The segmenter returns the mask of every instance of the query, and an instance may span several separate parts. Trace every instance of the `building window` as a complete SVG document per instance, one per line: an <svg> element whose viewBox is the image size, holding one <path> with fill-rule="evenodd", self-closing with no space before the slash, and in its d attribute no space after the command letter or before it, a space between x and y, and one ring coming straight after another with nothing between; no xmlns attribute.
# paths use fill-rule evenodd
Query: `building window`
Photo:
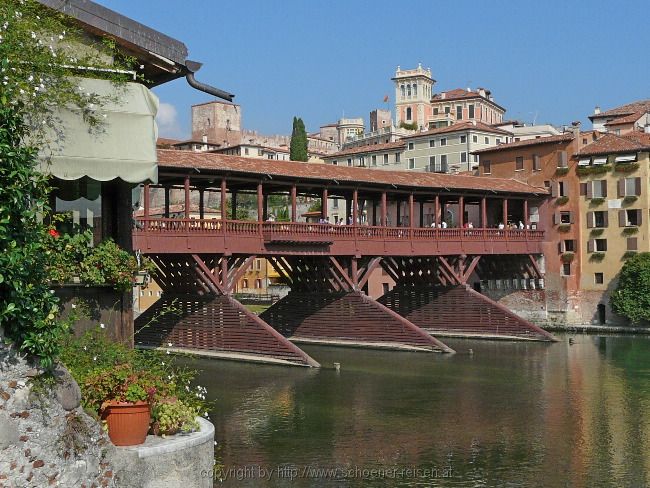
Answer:
<svg viewBox="0 0 650 488"><path fill-rule="evenodd" d="M605 239L594 239L595 243L594 250L598 252L603 252L607 251L607 240Z"/></svg>
<svg viewBox="0 0 650 488"><path fill-rule="evenodd" d="M570 276L571 274L571 267L570 263L563 263L562 268L562 275L565 276Z"/></svg>
<svg viewBox="0 0 650 488"><path fill-rule="evenodd" d="M524 158L520 156L519 156L517 157L516 158L516 170L519 171L524 169Z"/></svg>
<svg viewBox="0 0 650 488"><path fill-rule="evenodd" d="M333 199L333 203L332 207L335 209L338 209L339 207L339 199L337 198L335 199Z"/></svg>
<svg viewBox="0 0 650 488"><path fill-rule="evenodd" d="M470 104L468 107L468 118L470 119L474 119L475 115L475 109L474 104Z"/></svg>
<svg viewBox="0 0 650 488"><path fill-rule="evenodd" d="M372 155L371 158L371 162L372 166L377 166L377 162L376 155Z"/></svg>
<svg viewBox="0 0 650 488"><path fill-rule="evenodd" d="M402 84L400 88L401 88L401 97L404 98L405 96L405 86Z"/></svg>
<svg viewBox="0 0 650 488"><path fill-rule="evenodd" d="M597 212L593 212L593 218L592 227L599 228L603 228L608 226L607 211L595 211ZM588 215L588 219L589 221L589 217Z"/></svg>
<svg viewBox="0 0 650 488"><path fill-rule="evenodd" d="M559 197L564 197L568 196L568 186L567 182L563 181L559 181L557 184L558 194ZM523 157L522 159L522 167L523 165Z"/></svg>
<svg viewBox="0 0 650 488"><path fill-rule="evenodd" d="M601 272L598 272L594 273L594 280L595 284L603 284L604 282L604 274Z"/></svg>
<svg viewBox="0 0 650 488"><path fill-rule="evenodd" d="M629 209L625 210L619 210L619 227L627 227L640 226L642 222L641 210L635 209Z"/></svg>
<svg viewBox="0 0 650 488"><path fill-rule="evenodd" d="M466 163L467 161L467 153L465 152L461 152L461 163Z"/></svg>
<svg viewBox="0 0 650 488"><path fill-rule="evenodd" d="M483 170L484 174L491 174L491 164L490 160L485 160L482 162L483 166Z"/></svg>
<svg viewBox="0 0 650 488"><path fill-rule="evenodd" d="M350 168L352 165L352 160L353 159L349 158L347 160L347 164Z"/></svg>
<svg viewBox="0 0 650 488"><path fill-rule="evenodd" d="M429 157L429 171L433 172L435 171L436 157L435 155Z"/></svg>
<svg viewBox="0 0 650 488"><path fill-rule="evenodd" d="M447 155L441 155L440 160L441 164L440 167L440 171L446 173L447 171Z"/></svg>
<svg viewBox="0 0 650 488"><path fill-rule="evenodd" d="M587 185L587 198L603 198L607 197L607 180L597 180L586 184L591 185L591 189Z"/></svg>
<svg viewBox="0 0 650 488"><path fill-rule="evenodd" d="M490 144L490 140L488 136L487 135L484 139L484 143L488 145Z"/></svg>
<svg viewBox="0 0 650 488"><path fill-rule="evenodd" d="M242 286L243 288L247 288L249 287L248 280L249 279L243 279L242 282Z"/></svg>
<svg viewBox="0 0 650 488"><path fill-rule="evenodd" d="M559 213L559 224L568 224L572 223L571 211L564 211Z"/></svg>
<svg viewBox="0 0 650 488"><path fill-rule="evenodd" d="M249 148L244 148L244 153L245 155L249 155Z"/></svg>
<svg viewBox="0 0 650 488"><path fill-rule="evenodd" d="M466 135L461 135L460 138L460 143L466 143L467 137Z"/></svg>
<svg viewBox="0 0 650 488"><path fill-rule="evenodd" d="M389 283L382 283L383 293L383 294L387 294L390 290L389 289Z"/></svg>
<svg viewBox="0 0 650 488"><path fill-rule="evenodd" d="M388 154L384 154L383 157L383 163L384 165L388 165L389 163L389 158Z"/></svg>
<svg viewBox="0 0 650 488"><path fill-rule="evenodd" d="M636 237L630 237L632 238L627 238L627 250L630 251L636 251L638 248L638 242Z"/></svg>
<svg viewBox="0 0 650 488"><path fill-rule="evenodd" d="M333 160L332 163L332 165L338 165L338 164L337 160Z"/></svg>
<svg viewBox="0 0 650 488"><path fill-rule="evenodd" d="M447 144L447 138L441 138L440 141L440 146L446 146Z"/></svg>
<svg viewBox="0 0 650 488"><path fill-rule="evenodd" d="M412 119L412 110L409 106L406 110L406 120L411 121ZM409 91L410 92L410 88ZM410 93L409 94L410 97Z"/></svg>
<svg viewBox="0 0 650 488"><path fill-rule="evenodd" d="M641 178L626 178L619 181L619 197L632 196L640 196L641 192Z"/></svg>
<svg viewBox="0 0 650 488"><path fill-rule="evenodd" d="M456 108L456 116L457 120L461 120L462 118L462 107L461 105L457 105Z"/></svg>
<svg viewBox="0 0 650 488"><path fill-rule="evenodd" d="M414 169L415 167L415 159L413 158L409 158L408 161L408 169Z"/></svg>
<svg viewBox="0 0 650 488"><path fill-rule="evenodd" d="M475 143L479 142L478 141L478 137L477 135L473 135L472 137L472 141Z"/></svg>
<svg viewBox="0 0 650 488"><path fill-rule="evenodd" d="M445 114L450 114L451 109L450 106L446 106L444 110L445 110Z"/></svg>
<svg viewBox="0 0 650 488"><path fill-rule="evenodd" d="M262 279L256 279L255 282L255 287L259 289L263 288L262 287Z"/></svg>
<svg viewBox="0 0 650 488"><path fill-rule="evenodd" d="M433 109L433 115L437 115L439 114L439 110L437 107Z"/></svg>
<svg viewBox="0 0 650 488"><path fill-rule="evenodd" d="M413 142L409 142L408 145L408 150L413 150L414 148L414 144Z"/></svg>
<svg viewBox="0 0 650 488"><path fill-rule="evenodd" d="M570 240L564 240L564 252L575 252L574 240L572 239L568 239Z"/></svg>
<svg viewBox="0 0 650 488"><path fill-rule="evenodd" d="M429 147L431 148L435 147L435 139L430 139L429 142Z"/></svg>
<svg viewBox="0 0 650 488"><path fill-rule="evenodd" d="M401 153L395 153L395 162L396 164L401 162Z"/></svg>

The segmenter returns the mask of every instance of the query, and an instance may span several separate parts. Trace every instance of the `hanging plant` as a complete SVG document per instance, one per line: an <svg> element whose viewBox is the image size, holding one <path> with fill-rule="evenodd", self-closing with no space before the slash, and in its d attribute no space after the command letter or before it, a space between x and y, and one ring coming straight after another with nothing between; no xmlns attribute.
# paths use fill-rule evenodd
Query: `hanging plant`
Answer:
<svg viewBox="0 0 650 488"><path fill-rule="evenodd" d="M567 196L561 196L556 199L555 204L558 206L564 205L569 201L569 197Z"/></svg>
<svg viewBox="0 0 650 488"><path fill-rule="evenodd" d="M603 234L604 230L603 228L595 228L590 231L591 236L599 236Z"/></svg>
<svg viewBox="0 0 650 488"><path fill-rule="evenodd" d="M633 235L638 233L638 227L634 226L635 227L627 227L623 229L622 234L625 235Z"/></svg>
<svg viewBox="0 0 650 488"><path fill-rule="evenodd" d="M589 260L591 261L598 262L602 261L605 257L605 252L595 252L591 254Z"/></svg>
<svg viewBox="0 0 650 488"><path fill-rule="evenodd" d="M569 232L570 228L571 230L571 225L569 224L561 224L559 225L558 226L558 232L564 233Z"/></svg>
<svg viewBox="0 0 650 488"><path fill-rule="evenodd" d="M566 252L561 255L561 259L563 263L571 263L574 259L575 256L573 252Z"/></svg>
<svg viewBox="0 0 650 488"><path fill-rule="evenodd" d="M622 203L625 204L630 204L637 201L638 199L638 197L633 195L629 195L624 197Z"/></svg>
<svg viewBox="0 0 650 488"><path fill-rule="evenodd" d="M567 167L558 167L555 172L556 176L564 176L569 173L569 168Z"/></svg>
<svg viewBox="0 0 650 488"><path fill-rule="evenodd" d="M590 199L590 206L597 206L603 204L606 200L607 199L600 197L596 197L598 198L594 198Z"/></svg>
<svg viewBox="0 0 650 488"><path fill-rule="evenodd" d="M639 167L639 163L637 162L633 162L635 163L619 163L615 164L614 169L616 172L620 172L629 173L636 171Z"/></svg>

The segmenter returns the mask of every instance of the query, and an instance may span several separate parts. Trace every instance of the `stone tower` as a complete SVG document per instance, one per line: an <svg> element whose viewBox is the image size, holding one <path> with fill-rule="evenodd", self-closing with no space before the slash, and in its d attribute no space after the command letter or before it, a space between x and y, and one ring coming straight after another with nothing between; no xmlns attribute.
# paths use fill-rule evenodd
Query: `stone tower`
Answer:
<svg viewBox="0 0 650 488"><path fill-rule="evenodd" d="M428 116L428 110L432 94L432 88L436 81L432 78L430 68L423 68L420 63L416 69L402 70L398 65L395 75L392 79L395 84L395 100L396 126L399 126L401 122L410 123L417 122L418 128L423 129L427 127L426 117Z"/></svg>
<svg viewBox="0 0 650 488"><path fill-rule="evenodd" d="M199 141L203 140L203 136L207 136L207 141L219 144L223 147L238 145L241 141L242 126L241 111L240 105L227 102L219 101L214 101L191 106L192 114L192 139Z"/></svg>

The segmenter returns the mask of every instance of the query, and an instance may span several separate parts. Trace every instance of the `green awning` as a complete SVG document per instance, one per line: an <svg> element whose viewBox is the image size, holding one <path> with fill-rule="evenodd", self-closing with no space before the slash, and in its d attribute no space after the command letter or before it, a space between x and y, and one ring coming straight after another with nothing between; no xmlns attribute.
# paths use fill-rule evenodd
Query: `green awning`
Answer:
<svg viewBox="0 0 650 488"><path fill-rule="evenodd" d="M115 85L109 81L93 79L78 79L78 85L80 89L103 96L108 95L116 99L97 109L99 114L105 115L105 122L98 133L91 133L79 111L63 109L56 113L62 124L56 132L64 135L62 139L50 144L48 149L41 154L41 170L58 178L66 180L74 180L86 176L99 181L106 181L118 178L130 183L157 182L157 166L156 149L157 129L155 118L159 103L157 97L143 85L136 83L130 83ZM57 140L54 129L51 134L51 140Z"/></svg>

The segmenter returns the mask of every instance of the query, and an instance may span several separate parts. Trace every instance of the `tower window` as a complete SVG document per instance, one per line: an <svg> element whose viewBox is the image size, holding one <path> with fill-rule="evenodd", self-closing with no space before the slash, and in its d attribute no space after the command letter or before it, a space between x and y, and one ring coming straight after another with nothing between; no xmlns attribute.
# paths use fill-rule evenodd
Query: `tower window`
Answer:
<svg viewBox="0 0 650 488"><path fill-rule="evenodd" d="M411 119L412 121L412 111L411 107L408 107L406 110L406 120L410 121ZM409 91L410 92L410 88ZM410 93L409 94L410 97Z"/></svg>

